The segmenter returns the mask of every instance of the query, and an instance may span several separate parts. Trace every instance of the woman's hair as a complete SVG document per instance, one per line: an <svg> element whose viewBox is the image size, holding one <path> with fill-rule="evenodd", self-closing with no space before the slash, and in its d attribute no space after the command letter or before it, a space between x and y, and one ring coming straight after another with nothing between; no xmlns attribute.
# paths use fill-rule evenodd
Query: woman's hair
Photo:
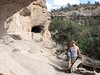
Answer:
<svg viewBox="0 0 100 75"><path fill-rule="evenodd" d="M74 42L77 46L77 44L73 39L70 43L70 47L72 47L72 45Z"/></svg>

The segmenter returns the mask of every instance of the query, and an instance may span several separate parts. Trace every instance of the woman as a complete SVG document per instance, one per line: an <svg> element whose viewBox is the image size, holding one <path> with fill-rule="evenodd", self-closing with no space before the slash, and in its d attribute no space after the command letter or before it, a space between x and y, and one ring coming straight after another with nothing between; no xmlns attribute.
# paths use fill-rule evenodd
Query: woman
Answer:
<svg viewBox="0 0 100 75"><path fill-rule="evenodd" d="M72 40L69 47L68 52L68 59L69 57L68 62L68 68L70 69L72 65L76 60L77 58L80 54L80 50L75 41L73 40Z"/></svg>

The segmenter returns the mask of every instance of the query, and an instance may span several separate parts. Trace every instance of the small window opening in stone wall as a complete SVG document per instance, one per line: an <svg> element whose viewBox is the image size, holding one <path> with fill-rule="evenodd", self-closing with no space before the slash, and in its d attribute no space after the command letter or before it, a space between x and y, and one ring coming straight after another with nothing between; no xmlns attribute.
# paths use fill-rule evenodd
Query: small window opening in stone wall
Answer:
<svg viewBox="0 0 100 75"><path fill-rule="evenodd" d="M43 30L43 26L34 26L33 28L32 26L31 32L37 33L41 33Z"/></svg>

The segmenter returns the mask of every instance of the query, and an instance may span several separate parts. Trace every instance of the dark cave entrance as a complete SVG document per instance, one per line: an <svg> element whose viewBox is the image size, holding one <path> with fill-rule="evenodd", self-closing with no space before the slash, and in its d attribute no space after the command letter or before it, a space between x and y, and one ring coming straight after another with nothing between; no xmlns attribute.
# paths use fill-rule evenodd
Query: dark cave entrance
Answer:
<svg viewBox="0 0 100 75"><path fill-rule="evenodd" d="M33 28L32 26L31 32L37 33L41 33L43 30L43 26L34 26Z"/></svg>
<svg viewBox="0 0 100 75"><path fill-rule="evenodd" d="M37 25L39 26L33 26L31 30L32 34L32 39L36 41L40 41L42 38L43 28L45 28L41 25Z"/></svg>

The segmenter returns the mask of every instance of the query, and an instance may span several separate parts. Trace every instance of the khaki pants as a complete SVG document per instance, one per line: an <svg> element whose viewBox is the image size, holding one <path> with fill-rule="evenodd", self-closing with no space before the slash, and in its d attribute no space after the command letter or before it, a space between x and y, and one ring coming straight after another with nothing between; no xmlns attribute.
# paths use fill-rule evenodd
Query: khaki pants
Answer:
<svg viewBox="0 0 100 75"><path fill-rule="evenodd" d="M71 61L73 65L75 61L76 61L77 57L73 57L72 56Z"/></svg>

